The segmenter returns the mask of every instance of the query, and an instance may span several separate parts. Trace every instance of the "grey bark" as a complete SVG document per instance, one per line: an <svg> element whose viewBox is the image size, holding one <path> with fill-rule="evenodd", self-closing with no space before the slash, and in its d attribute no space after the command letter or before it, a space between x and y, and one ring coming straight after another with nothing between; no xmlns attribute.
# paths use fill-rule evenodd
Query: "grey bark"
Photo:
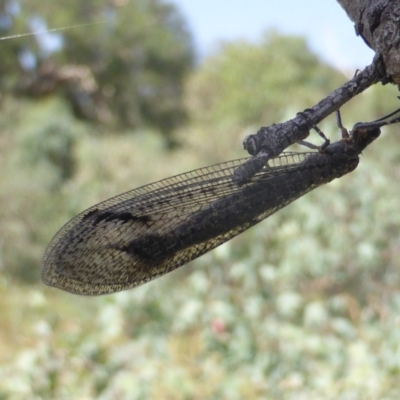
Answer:
<svg viewBox="0 0 400 400"><path fill-rule="evenodd" d="M381 55L383 63L385 66L388 77L395 83L400 84L400 0L337 0L355 25L356 34L362 37L367 45L373 49L377 54Z"/></svg>
<svg viewBox="0 0 400 400"><path fill-rule="evenodd" d="M365 43L376 52L373 62L352 79L344 84L318 103L307 110L307 117L302 113L295 118L284 123L263 127L254 135L247 136L243 143L246 150L254 157L235 171L234 180L238 185L245 183L261 169L269 159L277 156L290 145L307 137L310 129L355 96L378 82L385 84L390 82L400 84L400 0L337 0L341 5L355 25L356 34L362 37Z"/></svg>

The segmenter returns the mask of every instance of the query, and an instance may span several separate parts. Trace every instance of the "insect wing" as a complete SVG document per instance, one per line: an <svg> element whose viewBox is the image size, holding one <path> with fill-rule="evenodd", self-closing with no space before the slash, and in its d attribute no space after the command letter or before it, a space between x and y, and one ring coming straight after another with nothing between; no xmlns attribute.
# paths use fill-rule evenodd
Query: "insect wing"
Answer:
<svg viewBox="0 0 400 400"><path fill-rule="evenodd" d="M78 294L97 295L110 293L134 287L165 274L194 259L232 238L279 209L265 209L248 219L245 211L269 193L263 193L263 182L288 170L294 169L309 153L286 153L268 162L270 163L252 179L259 185L248 194L254 183L239 187L231 181L236 168L244 163L247 159L234 160L171 177L124 193L91 207L68 222L55 236L46 250L43 262L42 277L44 283Z"/></svg>

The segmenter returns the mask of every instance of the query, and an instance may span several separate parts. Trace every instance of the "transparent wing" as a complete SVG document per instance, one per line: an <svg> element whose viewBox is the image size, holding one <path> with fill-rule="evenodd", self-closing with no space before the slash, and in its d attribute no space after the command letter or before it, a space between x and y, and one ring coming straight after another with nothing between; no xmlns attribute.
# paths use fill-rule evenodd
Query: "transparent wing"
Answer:
<svg viewBox="0 0 400 400"><path fill-rule="evenodd" d="M93 206L72 219L55 235L44 255L42 278L45 283L77 294L94 295L110 293L134 287L167 273L183 265L225 242L262 220L313 188L316 184L304 180L304 174L299 167L311 153L285 153L273 159L246 185L239 187L231 181L236 168L248 159L235 160L199 169L162 180L124 193Z"/></svg>

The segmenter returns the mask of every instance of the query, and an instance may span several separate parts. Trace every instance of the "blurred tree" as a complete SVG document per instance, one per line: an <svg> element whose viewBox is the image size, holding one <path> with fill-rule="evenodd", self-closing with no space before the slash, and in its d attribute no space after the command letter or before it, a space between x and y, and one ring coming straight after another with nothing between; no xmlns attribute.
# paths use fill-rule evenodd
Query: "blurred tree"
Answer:
<svg viewBox="0 0 400 400"><path fill-rule="evenodd" d="M308 47L306 42L303 38L280 35L274 32L268 32L260 44L255 44L244 41L224 44L218 53L208 59L202 68L192 75L187 85L187 102L192 118L199 120L205 120L214 124L220 121L243 125L256 124L268 124L281 119L289 104L294 107L300 107L313 104L344 81L344 77L338 71L322 62Z"/></svg>
<svg viewBox="0 0 400 400"><path fill-rule="evenodd" d="M5 61L0 68L2 88L17 88L18 94L40 97L52 94L62 95L68 99L77 117L89 120L116 124L123 127L136 127L148 125L161 129L167 135L185 118L181 99L183 79L192 66L193 59L192 40L184 21L174 6L162 0L72 0L64 5L52 2L20 2L16 0L3 1L0 13L0 33L4 35L16 32L45 30L49 28L70 26L82 23L99 22L91 25L73 28L57 33L42 34L23 42L12 40L0 48L1 59Z"/></svg>
<svg viewBox="0 0 400 400"><path fill-rule="evenodd" d="M65 103L59 99L50 99L39 104L41 105L30 105L26 111L24 118L24 123L18 128L19 143L18 143L22 161L21 167L29 167L33 175L34 169L38 168L43 177L43 171L51 171L51 179L45 179L49 190L57 188L64 182L73 177L76 167L74 156L74 149L77 138L85 134L84 127L71 116Z"/></svg>

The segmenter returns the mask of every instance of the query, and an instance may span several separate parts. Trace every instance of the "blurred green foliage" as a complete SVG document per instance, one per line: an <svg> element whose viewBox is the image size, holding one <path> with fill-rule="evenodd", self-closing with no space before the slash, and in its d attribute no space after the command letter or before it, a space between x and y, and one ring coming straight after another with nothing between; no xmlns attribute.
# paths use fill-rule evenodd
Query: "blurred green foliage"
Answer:
<svg viewBox="0 0 400 400"><path fill-rule="evenodd" d="M159 129L168 138L172 131L185 120L185 112L182 101L183 81L193 64L193 48L191 36L182 17L174 5L161 0L138 0L116 1L103 0L71 1L63 5L56 2L21 2L3 1L3 12L0 16L0 20L8 18L11 23L0 25L4 34L9 35L23 31L42 31L47 27L66 27L81 24L90 24L60 32L34 36L27 41L10 41L0 48L0 57L7 62L0 67L2 87L11 89L25 96L41 97L51 95L63 96L70 103L75 115L82 119L107 124L110 130L110 124L134 128L150 125ZM27 59L33 63L29 69ZM57 38L61 44L56 48Z"/></svg>
<svg viewBox="0 0 400 400"><path fill-rule="evenodd" d="M310 50L304 38L284 36L272 31L266 34L260 43L239 42L222 44L219 52L213 56L208 58L202 67L192 74L188 83L188 104L193 120L208 121L212 124L227 123L232 125L269 124L283 117L288 108L288 103L295 110L306 104L312 104L319 100L324 94L331 91L343 82L343 75L330 66L325 64L314 54Z"/></svg>
<svg viewBox="0 0 400 400"><path fill-rule="evenodd" d="M187 125L172 134L183 146L166 152L158 130L145 124L135 129L115 130L76 120L64 96L26 99L4 90L0 116L0 300L0 398L11 399L269 399L399 399L400 368L400 216L398 212L400 161L398 127L385 128L382 137L366 151L357 171L307 195L248 232L168 276L127 292L96 298L83 298L42 286L39 280L41 258L48 242L65 221L92 204L145 183L204 165L244 155L239 142L254 127L280 121L311 105L346 79L311 53L303 40L270 33L259 44L227 43L189 75L185 91L190 118ZM395 88L375 87L342 109L345 126L379 117L397 107ZM333 116L320 126L333 141L339 135ZM132 31L138 26L121 28L121 49L128 49ZM96 3L71 2L71 12L90 12ZM69 35L96 37L91 28L84 35L71 31ZM56 13L60 5L47 2L49 12ZM161 2L134 2L144 8ZM160 41L160 52L166 52L167 43ZM84 43L76 56L85 57ZM15 79L6 74L1 78L10 82ZM142 24L155 22L144 18ZM315 134L310 140L320 140Z"/></svg>
<svg viewBox="0 0 400 400"><path fill-rule="evenodd" d="M42 102L39 105L31 104L24 117L23 125L20 129L19 145L22 159L31 168L39 168L44 171L51 171L54 180L57 180L52 184L60 184L73 177L75 171L74 148L79 136L84 133L84 127L74 120L64 102L59 101L59 99L54 99Z"/></svg>

